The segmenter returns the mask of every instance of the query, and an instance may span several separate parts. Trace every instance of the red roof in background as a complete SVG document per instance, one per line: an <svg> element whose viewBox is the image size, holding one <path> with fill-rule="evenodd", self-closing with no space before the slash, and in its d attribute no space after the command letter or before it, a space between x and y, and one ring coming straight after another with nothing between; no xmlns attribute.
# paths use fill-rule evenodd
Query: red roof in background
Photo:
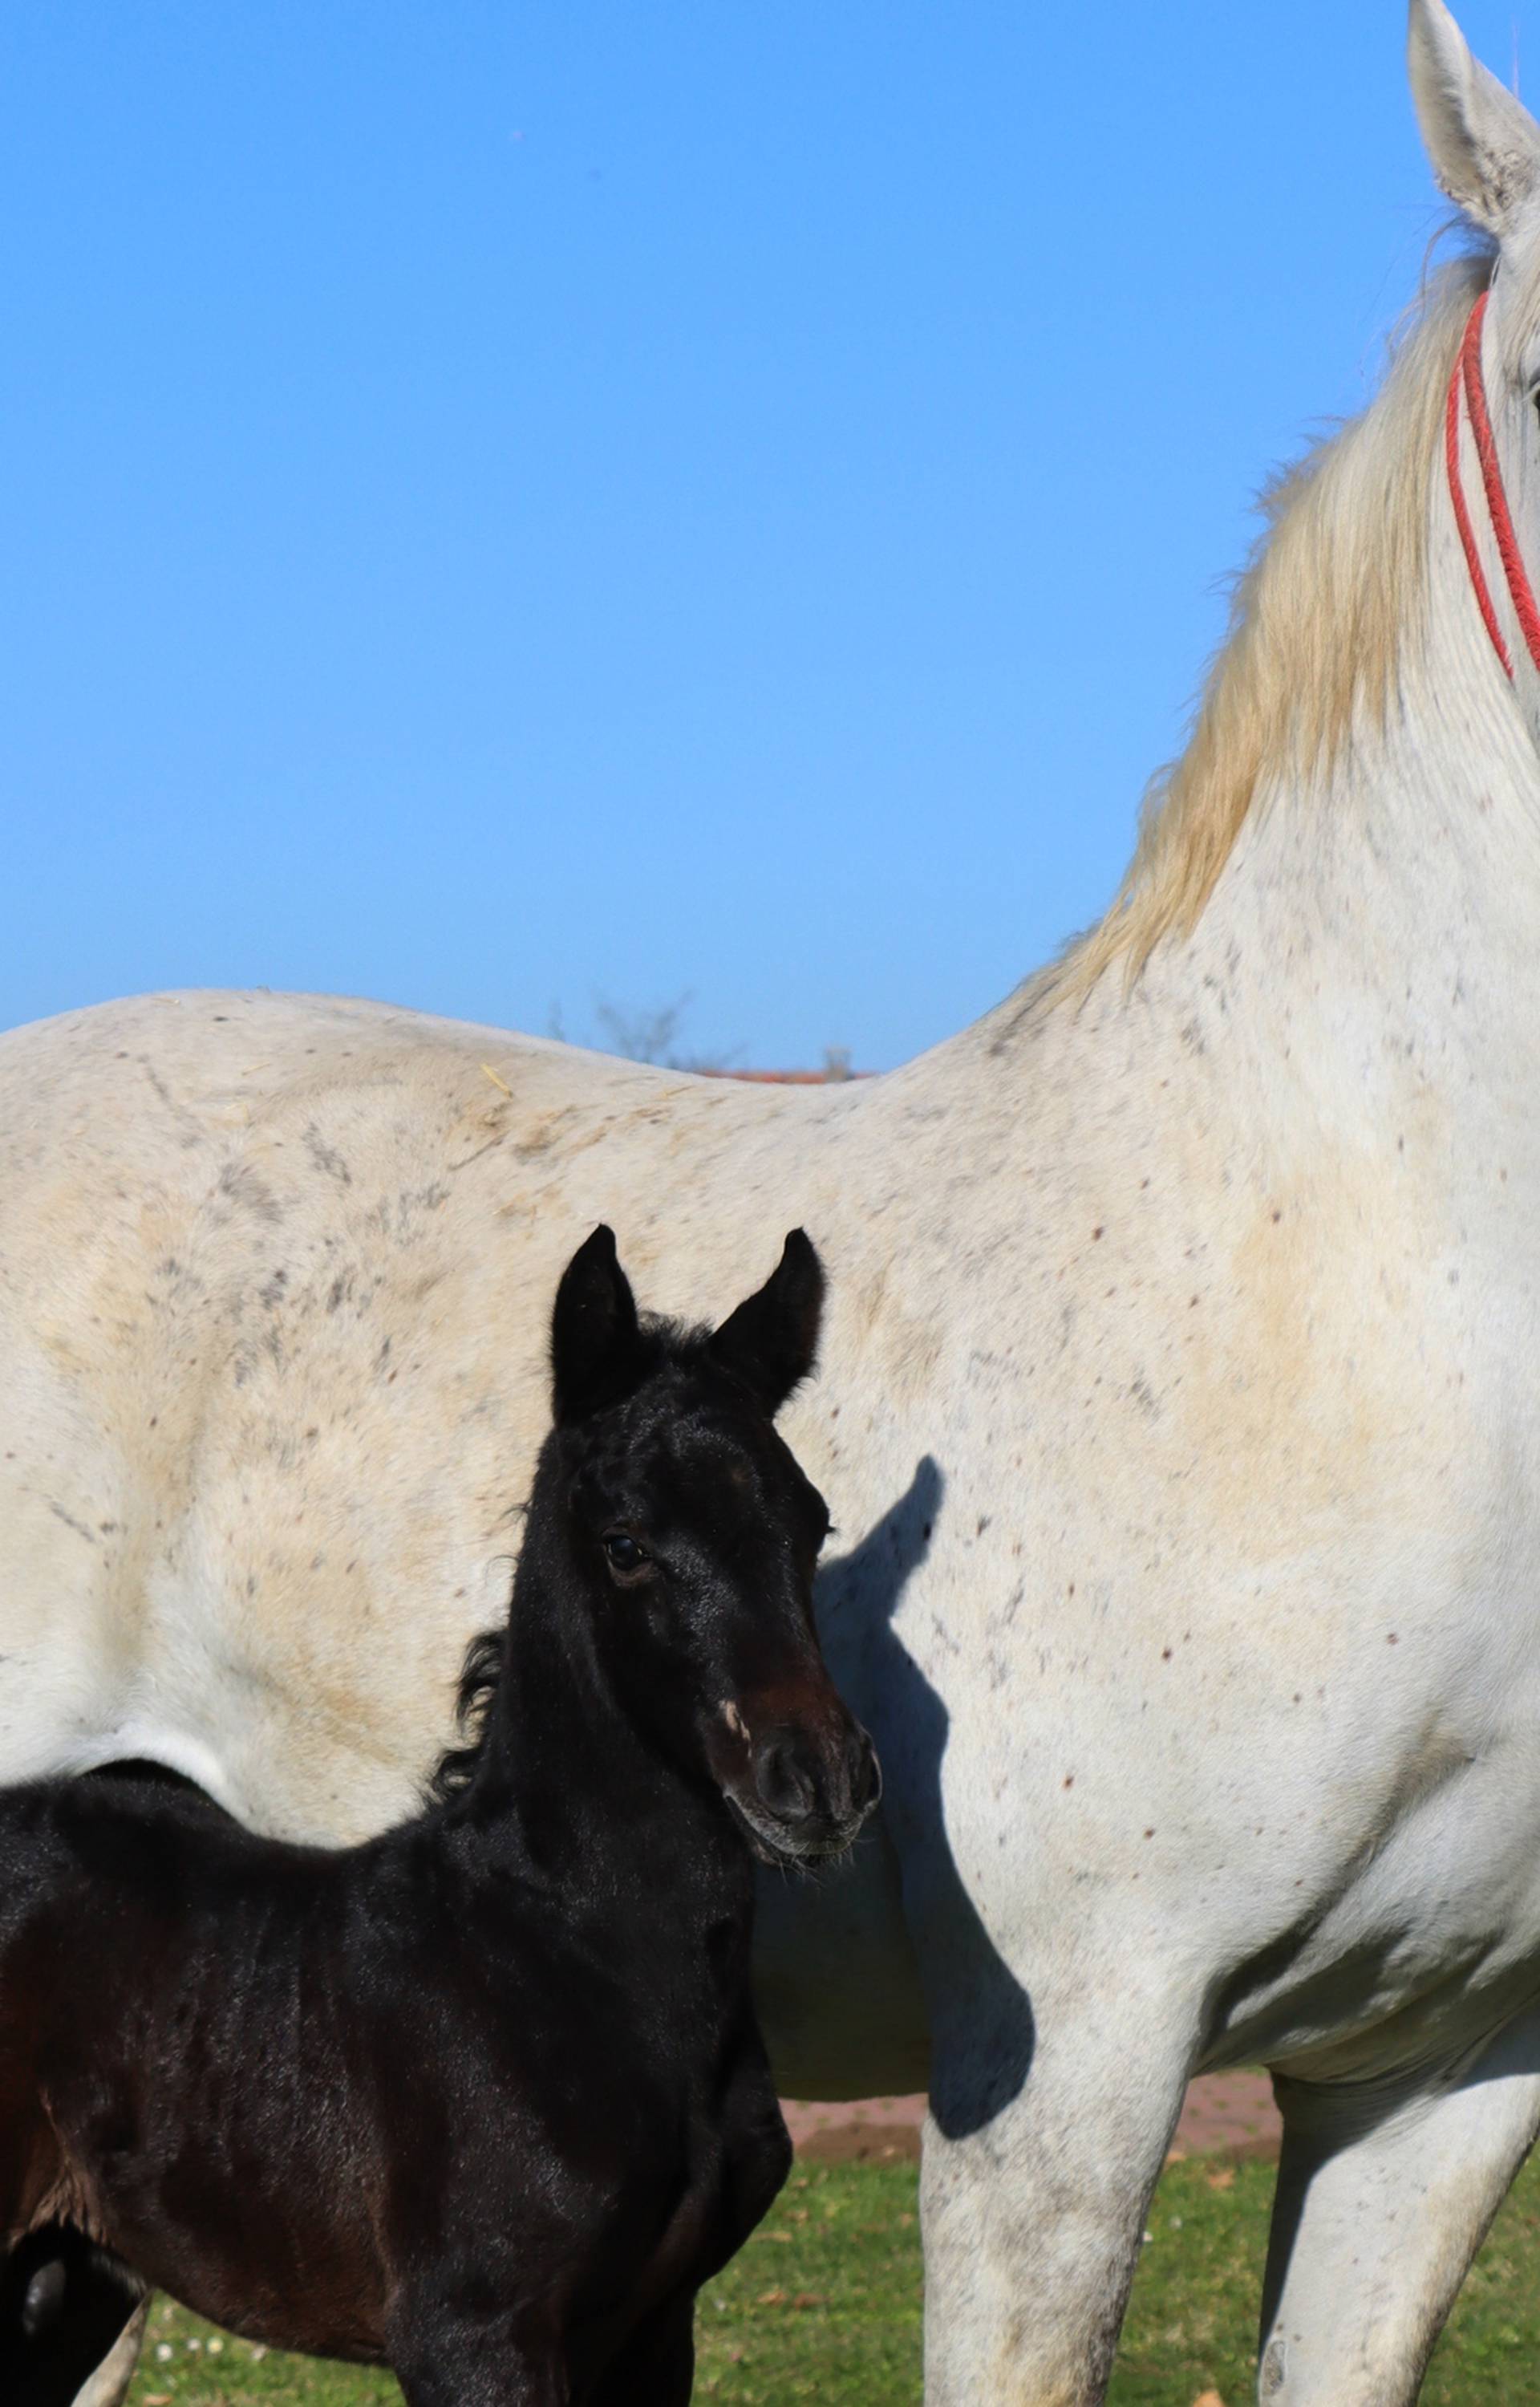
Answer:
<svg viewBox="0 0 1540 2407"><path fill-rule="evenodd" d="M855 1072L848 1069L833 1072L827 1069L813 1070L742 1070L728 1069L708 1071L705 1075L730 1077L743 1082L785 1084L802 1086L846 1082L870 1074Z"/></svg>
<svg viewBox="0 0 1540 2407"><path fill-rule="evenodd" d="M733 1068L729 1066L709 1069L704 1075L731 1077L745 1082L806 1086L845 1082L872 1075L852 1069L848 1053L841 1047L831 1047L827 1050L823 1065L816 1069L763 1070Z"/></svg>

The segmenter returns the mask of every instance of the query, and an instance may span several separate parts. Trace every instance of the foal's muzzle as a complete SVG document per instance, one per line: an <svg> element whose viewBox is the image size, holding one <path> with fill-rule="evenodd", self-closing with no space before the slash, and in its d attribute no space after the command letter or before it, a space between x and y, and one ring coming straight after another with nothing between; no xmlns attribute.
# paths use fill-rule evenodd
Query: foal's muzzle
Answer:
<svg viewBox="0 0 1540 2407"><path fill-rule="evenodd" d="M790 1720L770 1725L752 1737L743 1773L727 1785L727 1794L746 1825L757 1853L773 1862L805 1865L832 1858L849 1846L882 1795L881 1773L869 1735L851 1718L842 1715L838 1728L814 1729Z"/></svg>

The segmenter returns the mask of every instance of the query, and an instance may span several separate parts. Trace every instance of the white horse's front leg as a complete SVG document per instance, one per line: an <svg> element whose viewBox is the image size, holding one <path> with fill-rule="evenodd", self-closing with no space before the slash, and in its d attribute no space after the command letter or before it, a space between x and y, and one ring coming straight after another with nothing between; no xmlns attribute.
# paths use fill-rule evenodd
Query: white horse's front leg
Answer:
<svg viewBox="0 0 1540 2407"><path fill-rule="evenodd" d="M1540 2010L1530 2010L1503 2029L1479 2053L1444 2068L1424 2069L1416 2083L1318 2085L1280 2079L1275 2084L1286 2129L1267 2265L1258 2397L1272 2407L1409 2407L1461 2283L1540 2125Z"/></svg>
<svg viewBox="0 0 1540 2407"><path fill-rule="evenodd" d="M1012 2036L976 1988L972 2013L938 2036L921 2183L926 2277L925 2400L935 2407L1098 2407L1106 2389L1151 2196L1180 2109L1193 2050L1193 2019L1187 2001L1156 1993L1109 1956L1095 1979L1055 1998L1034 1992L1026 2073L1013 2096L998 2101L990 2064L1011 2066Z"/></svg>
<svg viewBox="0 0 1540 2407"><path fill-rule="evenodd" d="M134 2314L105 2358L76 2397L74 2407L120 2407L134 2379L145 2336L151 2302L148 2298Z"/></svg>

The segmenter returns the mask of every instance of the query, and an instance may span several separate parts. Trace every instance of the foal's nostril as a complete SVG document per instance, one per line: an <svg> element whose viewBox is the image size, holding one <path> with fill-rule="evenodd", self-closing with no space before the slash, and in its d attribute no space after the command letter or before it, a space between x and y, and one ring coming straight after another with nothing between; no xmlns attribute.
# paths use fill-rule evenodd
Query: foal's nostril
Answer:
<svg viewBox="0 0 1540 2407"><path fill-rule="evenodd" d="M816 1785L805 1764L799 1759L796 1742L786 1737L765 1742L755 1752L756 1784L762 1802L771 1814L788 1822L811 1816L816 1807Z"/></svg>
<svg viewBox="0 0 1540 2407"><path fill-rule="evenodd" d="M760 1806L789 1831L811 1827L827 1835L850 1835L875 1805L882 1792L881 1775L871 1740L858 1723L850 1722L841 1730L803 1731L783 1729L761 1739L753 1751L754 1780Z"/></svg>

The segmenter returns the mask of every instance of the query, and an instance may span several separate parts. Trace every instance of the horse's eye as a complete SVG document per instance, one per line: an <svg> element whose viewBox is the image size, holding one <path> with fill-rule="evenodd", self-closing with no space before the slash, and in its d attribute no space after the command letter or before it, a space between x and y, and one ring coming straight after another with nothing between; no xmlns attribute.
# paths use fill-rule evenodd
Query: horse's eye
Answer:
<svg viewBox="0 0 1540 2407"><path fill-rule="evenodd" d="M629 1532L612 1531L604 1536L601 1543L611 1568L622 1574L633 1572L648 1560L645 1550Z"/></svg>

